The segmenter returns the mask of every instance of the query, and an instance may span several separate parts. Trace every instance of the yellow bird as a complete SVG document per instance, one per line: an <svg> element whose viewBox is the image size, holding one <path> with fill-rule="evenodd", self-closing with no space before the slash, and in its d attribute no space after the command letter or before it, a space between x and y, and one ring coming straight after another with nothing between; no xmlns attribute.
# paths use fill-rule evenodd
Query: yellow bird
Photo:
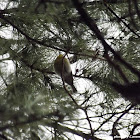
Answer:
<svg viewBox="0 0 140 140"><path fill-rule="evenodd" d="M54 67L56 74L58 74L63 80L65 82L71 86L73 91L73 92L77 92L77 90L74 85L73 82L73 77L71 68L69 60L66 58L61 54L56 58L56 60L54 62Z"/></svg>

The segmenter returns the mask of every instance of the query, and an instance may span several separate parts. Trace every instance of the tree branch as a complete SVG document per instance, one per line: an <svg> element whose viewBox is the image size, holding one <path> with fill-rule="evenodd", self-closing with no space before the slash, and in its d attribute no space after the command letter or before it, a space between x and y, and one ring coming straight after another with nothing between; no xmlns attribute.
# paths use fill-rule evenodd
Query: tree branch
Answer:
<svg viewBox="0 0 140 140"><path fill-rule="evenodd" d="M105 2L104 4L111 13L120 21L134 34L139 38L140 38L139 34L138 34L132 29L131 28L131 27L118 16ZM129 14L130 16L131 18L131 14Z"/></svg>
<svg viewBox="0 0 140 140"><path fill-rule="evenodd" d="M116 126L118 122L125 114L129 112L129 110L130 110L136 105L131 105L128 109L124 110L124 111L116 120L113 125L112 130L112 135L114 138L114 133L116 132L114 132L116 128Z"/></svg>
<svg viewBox="0 0 140 140"><path fill-rule="evenodd" d="M136 69L130 64L128 63L123 59L122 59L120 55L114 51L115 50L110 47L110 46L105 40L97 26L94 20L93 18L92 20L91 16L90 18L86 11L82 8L82 4L78 1L80 0L72 0L74 5L75 5L75 6L77 10L81 16L86 25L94 32L97 37L101 42L104 47L105 52L106 51L110 51L114 54L115 58L119 61L133 73L139 77L140 79L140 72Z"/></svg>
<svg viewBox="0 0 140 140"><path fill-rule="evenodd" d="M59 131L65 132L69 132L73 134L81 137L86 139L87 140L91 139L92 140L102 140L96 137L92 137L91 135L84 133L81 131L80 131L66 127L67 126L63 126L59 124L57 124L57 127ZM4 131L4 130L20 126L33 123L36 122L41 121L47 117L45 116L37 117L33 118L32 116L30 117L26 121L22 121L14 124L10 124L0 127L0 131ZM51 122L47 122L45 121L46 126L56 128L56 123ZM50 114L52 115L51 112ZM30 119L31 118L33 119Z"/></svg>
<svg viewBox="0 0 140 140"><path fill-rule="evenodd" d="M139 126L140 126L140 123L137 124L133 126L135 127L133 127L131 133L130 131L130 136L133 136L134 134L135 129Z"/></svg>
<svg viewBox="0 0 140 140"><path fill-rule="evenodd" d="M1 20L2 19L9 24L14 28L20 33L24 36L25 36L26 39L30 41L34 42L40 45L46 46L46 47L61 51L65 51L64 52L66 51L57 47L52 46L47 44L42 41L40 41L31 37L22 30L8 19L9 18L1 14L0 15Z"/></svg>

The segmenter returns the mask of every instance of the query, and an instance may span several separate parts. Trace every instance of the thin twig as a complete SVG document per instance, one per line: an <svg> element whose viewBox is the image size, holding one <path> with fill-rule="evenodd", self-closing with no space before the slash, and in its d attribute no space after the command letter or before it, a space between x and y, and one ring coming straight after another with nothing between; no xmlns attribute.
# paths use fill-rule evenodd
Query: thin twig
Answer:
<svg viewBox="0 0 140 140"><path fill-rule="evenodd" d="M116 113L113 113L111 116L104 121L103 122L95 131L95 132L99 132L97 131L106 123L116 115Z"/></svg>
<svg viewBox="0 0 140 140"><path fill-rule="evenodd" d="M105 2L104 4L111 13L119 20L126 26L129 30L139 38L140 38L139 34L138 34L125 22L111 9Z"/></svg>
<svg viewBox="0 0 140 140"><path fill-rule="evenodd" d="M124 110L124 111L116 120L113 125L112 130L112 136L114 136L114 131L118 122L125 114L129 112L129 110L130 110L136 105L131 105L128 109Z"/></svg>
<svg viewBox="0 0 140 140"><path fill-rule="evenodd" d="M140 126L140 123L137 124L133 126L135 127L133 127L131 133L130 131L130 136L133 136L134 134L135 129L139 126Z"/></svg>
<svg viewBox="0 0 140 140"><path fill-rule="evenodd" d="M82 109L84 112L86 116L86 118L88 122L89 125L92 138L94 138L94 133L91 122L90 120L86 109Z"/></svg>

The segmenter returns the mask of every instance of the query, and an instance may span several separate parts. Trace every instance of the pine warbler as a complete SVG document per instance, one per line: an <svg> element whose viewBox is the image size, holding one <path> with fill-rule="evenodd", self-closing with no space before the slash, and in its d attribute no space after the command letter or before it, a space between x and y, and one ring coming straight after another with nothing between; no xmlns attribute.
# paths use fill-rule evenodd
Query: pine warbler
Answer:
<svg viewBox="0 0 140 140"><path fill-rule="evenodd" d="M71 69L69 60L66 58L61 54L56 58L56 60L54 62L54 67L56 74L58 74L63 80L65 82L71 86L74 93L75 92L77 91L73 83L73 79L72 70Z"/></svg>

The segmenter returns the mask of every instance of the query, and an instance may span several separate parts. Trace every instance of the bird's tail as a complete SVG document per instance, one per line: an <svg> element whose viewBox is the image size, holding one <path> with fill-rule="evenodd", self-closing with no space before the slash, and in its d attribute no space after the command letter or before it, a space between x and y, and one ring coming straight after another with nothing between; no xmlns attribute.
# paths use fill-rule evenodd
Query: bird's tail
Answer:
<svg viewBox="0 0 140 140"><path fill-rule="evenodd" d="M74 93L78 91L77 90L73 84L72 86L71 86Z"/></svg>

